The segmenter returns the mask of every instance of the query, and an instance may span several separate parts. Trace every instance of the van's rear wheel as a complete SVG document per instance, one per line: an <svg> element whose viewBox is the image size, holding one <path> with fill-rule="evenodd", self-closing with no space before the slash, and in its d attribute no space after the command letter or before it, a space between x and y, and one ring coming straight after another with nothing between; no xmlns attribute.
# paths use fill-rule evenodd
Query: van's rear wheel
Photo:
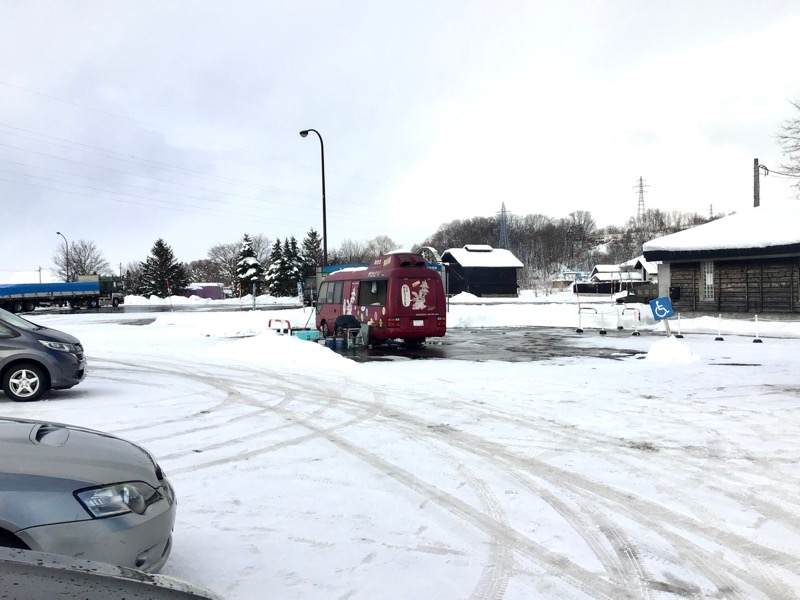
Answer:
<svg viewBox="0 0 800 600"><path fill-rule="evenodd" d="M21 363L8 370L3 379L3 389L8 397L12 400L18 402L37 401L47 390L47 379L44 370L39 366L32 363Z"/></svg>

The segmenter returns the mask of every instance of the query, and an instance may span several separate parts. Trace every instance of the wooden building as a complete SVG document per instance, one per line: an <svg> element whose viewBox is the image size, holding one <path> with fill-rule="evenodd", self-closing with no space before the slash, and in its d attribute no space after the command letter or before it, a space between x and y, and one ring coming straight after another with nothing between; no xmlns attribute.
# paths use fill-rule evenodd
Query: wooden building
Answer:
<svg viewBox="0 0 800 600"><path fill-rule="evenodd" d="M660 296L670 296L676 312L736 313L800 313L800 202L789 202L768 206L755 207L696 227L649 241L643 247L645 260L661 262L658 275Z"/></svg>
<svg viewBox="0 0 800 600"><path fill-rule="evenodd" d="M518 270L524 266L510 251L503 249L495 249L488 245L466 245L462 248L447 249L442 255L441 260L446 266L446 278L445 285L446 293L450 296L465 292L482 297L518 297Z"/></svg>

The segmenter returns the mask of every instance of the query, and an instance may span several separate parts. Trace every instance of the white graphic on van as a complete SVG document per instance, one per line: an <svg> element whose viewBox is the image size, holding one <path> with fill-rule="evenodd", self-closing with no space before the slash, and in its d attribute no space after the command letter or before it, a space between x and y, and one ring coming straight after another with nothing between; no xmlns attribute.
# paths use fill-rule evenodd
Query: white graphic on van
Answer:
<svg viewBox="0 0 800 600"><path fill-rule="evenodd" d="M412 284L414 287L419 286L419 290L412 292L411 296L412 302L411 308L415 310L422 310L426 308L426 297L429 291L427 280L420 281L422 282L417 281Z"/></svg>
<svg viewBox="0 0 800 600"><path fill-rule="evenodd" d="M408 284L403 284L401 287L401 302L404 307L409 307L411 303L411 293Z"/></svg>

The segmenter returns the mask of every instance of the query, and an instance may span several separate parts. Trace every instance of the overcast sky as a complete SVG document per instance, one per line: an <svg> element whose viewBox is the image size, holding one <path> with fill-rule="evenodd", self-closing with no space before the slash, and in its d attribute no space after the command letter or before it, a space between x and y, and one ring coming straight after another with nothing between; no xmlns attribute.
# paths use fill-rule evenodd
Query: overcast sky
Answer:
<svg viewBox="0 0 800 600"><path fill-rule="evenodd" d="M0 190L0 283L20 272L49 267L62 239L93 241L111 265L144 260L159 237L185 262L205 258L211 245L239 241L244 233L303 239L310 227L322 232L320 141L312 134L303 140L298 131L315 127L324 138L329 250L347 239L365 241L384 234L408 249L451 220L498 214L503 204L514 215L541 214L560 219L575 210L589 210L600 226L621 225L638 210L637 179L644 177L646 208L726 214L753 205L753 158L774 170L784 160L775 137L781 122L795 115L789 101L800 99L800 5L795 1L556 2L443 0L390 2L316 1L0 1ZM794 197L789 181L774 174L761 178L761 204Z"/></svg>

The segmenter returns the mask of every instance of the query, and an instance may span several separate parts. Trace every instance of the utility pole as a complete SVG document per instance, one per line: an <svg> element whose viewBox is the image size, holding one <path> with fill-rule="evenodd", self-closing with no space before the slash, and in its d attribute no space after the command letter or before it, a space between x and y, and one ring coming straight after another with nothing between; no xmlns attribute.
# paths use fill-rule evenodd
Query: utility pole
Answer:
<svg viewBox="0 0 800 600"><path fill-rule="evenodd" d="M764 165L759 163L758 158L754 158L754 207L758 207L760 204L760 170L763 170L765 176L769 175L769 169Z"/></svg>
<svg viewBox="0 0 800 600"><path fill-rule="evenodd" d="M755 157L754 162L754 207L759 207L760 203L760 192L759 169L759 159Z"/></svg>

